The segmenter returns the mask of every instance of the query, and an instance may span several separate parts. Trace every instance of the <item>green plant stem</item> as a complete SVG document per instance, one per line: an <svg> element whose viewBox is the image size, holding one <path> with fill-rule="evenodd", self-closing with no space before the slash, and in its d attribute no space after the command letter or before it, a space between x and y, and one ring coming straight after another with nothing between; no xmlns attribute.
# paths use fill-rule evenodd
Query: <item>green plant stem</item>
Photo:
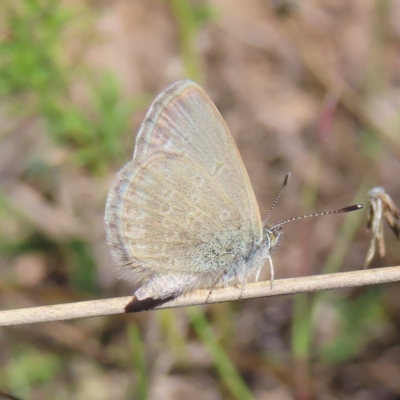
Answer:
<svg viewBox="0 0 400 400"><path fill-rule="evenodd" d="M201 310L197 307L187 308L188 314L193 327L196 333L209 350L213 359L215 367L217 370L223 382L236 399L241 400L253 399L253 395L235 367L232 363L223 349L218 342L206 318Z"/></svg>
<svg viewBox="0 0 400 400"><path fill-rule="evenodd" d="M138 327L136 325L130 324L128 328L128 336L131 349L134 366L137 373L138 379L137 384L135 389L136 399L141 400L146 400L148 397L148 382L145 361L144 347Z"/></svg>
<svg viewBox="0 0 400 400"><path fill-rule="evenodd" d="M198 26L194 17L194 14L187 0L172 0L171 5L178 27L181 52L185 71L188 77L197 81L201 81L201 72L200 63L195 44L196 37L198 30Z"/></svg>

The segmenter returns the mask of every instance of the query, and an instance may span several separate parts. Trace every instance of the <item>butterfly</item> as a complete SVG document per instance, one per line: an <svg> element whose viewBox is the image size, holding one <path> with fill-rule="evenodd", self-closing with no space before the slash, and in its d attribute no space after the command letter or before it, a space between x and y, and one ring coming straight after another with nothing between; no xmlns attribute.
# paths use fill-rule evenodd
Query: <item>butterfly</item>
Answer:
<svg viewBox="0 0 400 400"><path fill-rule="evenodd" d="M238 150L226 124L213 102L199 86L190 80L183 80L173 84L158 96L151 106L138 133L132 160L125 165L118 174L109 192L106 205L105 221L107 241L111 248L111 255L120 277L136 284L135 299L139 302L147 302L152 305L169 300L197 288L212 288L240 283L243 291L249 278L258 279L262 267L269 259L272 285L274 272L271 256L281 237L281 224L307 216L297 217L269 227L266 221L262 222L253 189ZM363 207L357 205L319 215L351 211ZM288 180L288 175L270 213Z"/></svg>

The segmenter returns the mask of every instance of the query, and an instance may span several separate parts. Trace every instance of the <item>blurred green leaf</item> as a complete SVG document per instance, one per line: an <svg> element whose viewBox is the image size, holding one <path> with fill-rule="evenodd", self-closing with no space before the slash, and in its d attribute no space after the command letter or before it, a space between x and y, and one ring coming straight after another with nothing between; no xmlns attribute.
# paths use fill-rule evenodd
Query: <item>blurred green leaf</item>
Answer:
<svg viewBox="0 0 400 400"><path fill-rule="evenodd" d="M240 400L253 399L253 396L250 390L222 347L218 342L206 318L199 307L189 307L187 311L193 327L197 335L209 350L214 362L215 366L225 385L236 399Z"/></svg>
<svg viewBox="0 0 400 400"><path fill-rule="evenodd" d="M55 88L63 85L63 72L60 57L62 51L60 39L65 25L71 19L73 15L69 10L63 7L59 1L37 0L24 1L20 0L7 0L2 2L0 10L5 17L5 35L0 36L0 51L2 55L0 65L0 94L5 95L28 94L39 100L42 95Z"/></svg>
<svg viewBox="0 0 400 400"><path fill-rule="evenodd" d="M379 160L385 150L384 146L381 141L377 136L377 135L370 131L365 129L360 133L359 138L360 147L363 154L364 154L372 160L375 161Z"/></svg>
<svg viewBox="0 0 400 400"><path fill-rule="evenodd" d="M181 51L185 71L188 77L197 81L201 81L201 70L200 61L196 47L196 43L197 37L201 24L212 18L213 13L209 7L193 7L188 0L171 0L170 5L175 17L176 22L178 26Z"/></svg>
<svg viewBox="0 0 400 400"><path fill-rule="evenodd" d="M128 334L130 346L131 348L133 361L135 369L138 375L138 381L134 391L135 395L133 398L139 400L146 400L148 397L148 381L146 368L145 361L145 355L144 344L141 338L140 332L137 326L131 323L128 328Z"/></svg>
<svg viewBox="0 0 400 400"><path fill-rule="evenodd" d="M364 292L360 297L352 301L348 299L340 299L335 305L341 320L341 329L335 340L323 348L320 353L322 359L327 362L334 363L344 362L358 355L373 339L379 332L385 324L386 320L384 310L381 303L381 289L377 287L372 287Z"/></svg>
<svg viewBox="0 0 400 400"><path fill-rule="evenodd" d="M24 398L28 398L31 388L35 385L43 384L54 379L61 369L62 363L59 356L41 352L39 352L31 347L26 346L22 347L14 346L14 355L11 363L1 368L0 375L0 385L16 395Z"/></svg>
<svg viewBox="0 0 400 400"><path fill-rule="evenodd" d="M307 359L309 356L310 345L312 336L312 329L310 321L310 297L309 293L301 293L295 295L293 299L293 309L292 332L292 349L294 357L301 359Z"/></svg>
<svg viewBox="0 0 400 400"><path fill-rule="evenodd" d="M79 78L90 100L84 108L71 97L70 88L78 76L74 76L64 54L66 29L80 14L58 0L7 0L0 8L5 17L5 34L0 37L0 96L7 101L7 105L16 109L20 115L37 114L45 121L48 135L57 142L71 147L74 161L79 165L97 174L102 174L107 171L110 163L125 157L122 138L129 128L130 114L136 109L146 104L144 98L127 99L122 95L120 85L113 74L107 72L99 78L93 78L90 72L85 76L81 74Z"/></svg>
<svg viewBox="0 0 400 400"><path fill-rule="evenodd" d="M160 327L161 331L166 338L167 343L169 348L173 351L175 357L178 363L185 364L187 353L186 343L185 338L181 333L179 329L179 323L177 323L177 319L176 310L169 309L158 310L157 315L160 323Z"/></svg>
<svg viewBox="0 0 400 400"><path fill-rule="evenodd" d="M74 240L62 246L63 253L67 264L71 286L75 289L82 292L92 294L96 293L98 288L96 278L96 264L89 247L87 243L78 240Z"/></svg>

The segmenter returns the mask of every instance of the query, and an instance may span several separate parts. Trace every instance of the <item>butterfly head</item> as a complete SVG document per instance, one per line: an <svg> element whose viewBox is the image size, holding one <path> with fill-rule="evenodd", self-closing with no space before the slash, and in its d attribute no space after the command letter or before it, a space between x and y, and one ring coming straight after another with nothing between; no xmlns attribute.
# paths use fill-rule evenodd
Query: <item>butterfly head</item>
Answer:
<svg viewBox="0 0 400 400"><path fill-rule="evenodd" d="M263 242L265 245L269 253L271 253L273 249L277 246L280 240L282 232L280 226L276 227L270 228L266 225L263 229Z"/></svg>

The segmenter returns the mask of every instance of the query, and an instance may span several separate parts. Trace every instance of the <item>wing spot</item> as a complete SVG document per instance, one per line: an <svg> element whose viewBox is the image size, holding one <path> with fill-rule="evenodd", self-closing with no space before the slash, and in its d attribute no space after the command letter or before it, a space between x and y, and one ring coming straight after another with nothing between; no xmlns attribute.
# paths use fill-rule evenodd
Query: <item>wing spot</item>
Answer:
<svg viewBox="0 0 400 400"><path fill-rule="evenodd" d="M170 233L170 238L176 240L180 239L180 236L178 232L176 231L174 231Z"/></svg>
<svg viewBox="0 0 400 400"><path fill-rule="evenodd" d="M167 189L163 189L162 191L161 189L160 195L163 200L171 201L174 197L174 193L171 191Z"/></svg>
<svg viewBox="0 0 400 400"><path fill-rule="evenodd" d="M199 206L201 204L201 200L199 196L196 194L192 194L190 197L192 201L193 204L197 206Z"/></svg>
<svg viewBox="0 0 400 400"><path fill-rule="evenodd" d="M145 237L145 233L141 230L136 227L136 228L131 227L131 229L128 229L127 232L127 236L129 239L136 240L142 239Z"/></svg>
<svg viewBox="0 0 400 400"><path fill-rule="evenodd" d="M172 208L169 204L165 203L161 205L160 210L164 215L167 214L171 214L173 210L173 206Z"/></svg>
<svg viewBox="0 0 400 400"><path fill-rule="evenodd" d="M200 212L196 210L197 211L191 210L193 211L188 212L186 226L188 230L194 230L195 224L199 224L200 226L202 219L202 217Z"/></svg>
<svg viewBox="0 0 400 400"><path fill-rule="evenodd" d="M192 178L194 185L198 186L200 188L204 186L205 181L204 177L203 177L199 175L194 175Z"/></svg>
<svg viewBox="0 0 400 400"><path fill-rule="evenodd" d="M191 137L189 135L185 136L182 135L182 142L187 145L191 143Z"/></svg>
<svg viewBox="0 0 400 400"><path fill-rule="evenodd" d="M221 221L223 221L227 220L230 216L230 211L226 209L225 209L220 213L220 217Z"/></svg>
<svg viewBox="0 0 400 400"><path fill-rule="evenodd" d="M174 177L174 173L170 164L166 161L160 165L160 168L163 174L164 174L164 178L168 180L169 179Z"/></svg>
<svg viewBox="0 0 400 400"><path fill-rule="evenodd" d="M211 174L212 176L216 176L216 175L220 174L225 165L225 162L221 161L217 161L219 162L216 162L213 168L213 170Z"/></svg>
<svg viewBox="0 0 400 400"><path fill-rule="evenodd" d="M143 210L138 209L134 211L133 216L134 214L134 219L137 220L141 220L146 219L147 215L146 214Z"/></svg>

